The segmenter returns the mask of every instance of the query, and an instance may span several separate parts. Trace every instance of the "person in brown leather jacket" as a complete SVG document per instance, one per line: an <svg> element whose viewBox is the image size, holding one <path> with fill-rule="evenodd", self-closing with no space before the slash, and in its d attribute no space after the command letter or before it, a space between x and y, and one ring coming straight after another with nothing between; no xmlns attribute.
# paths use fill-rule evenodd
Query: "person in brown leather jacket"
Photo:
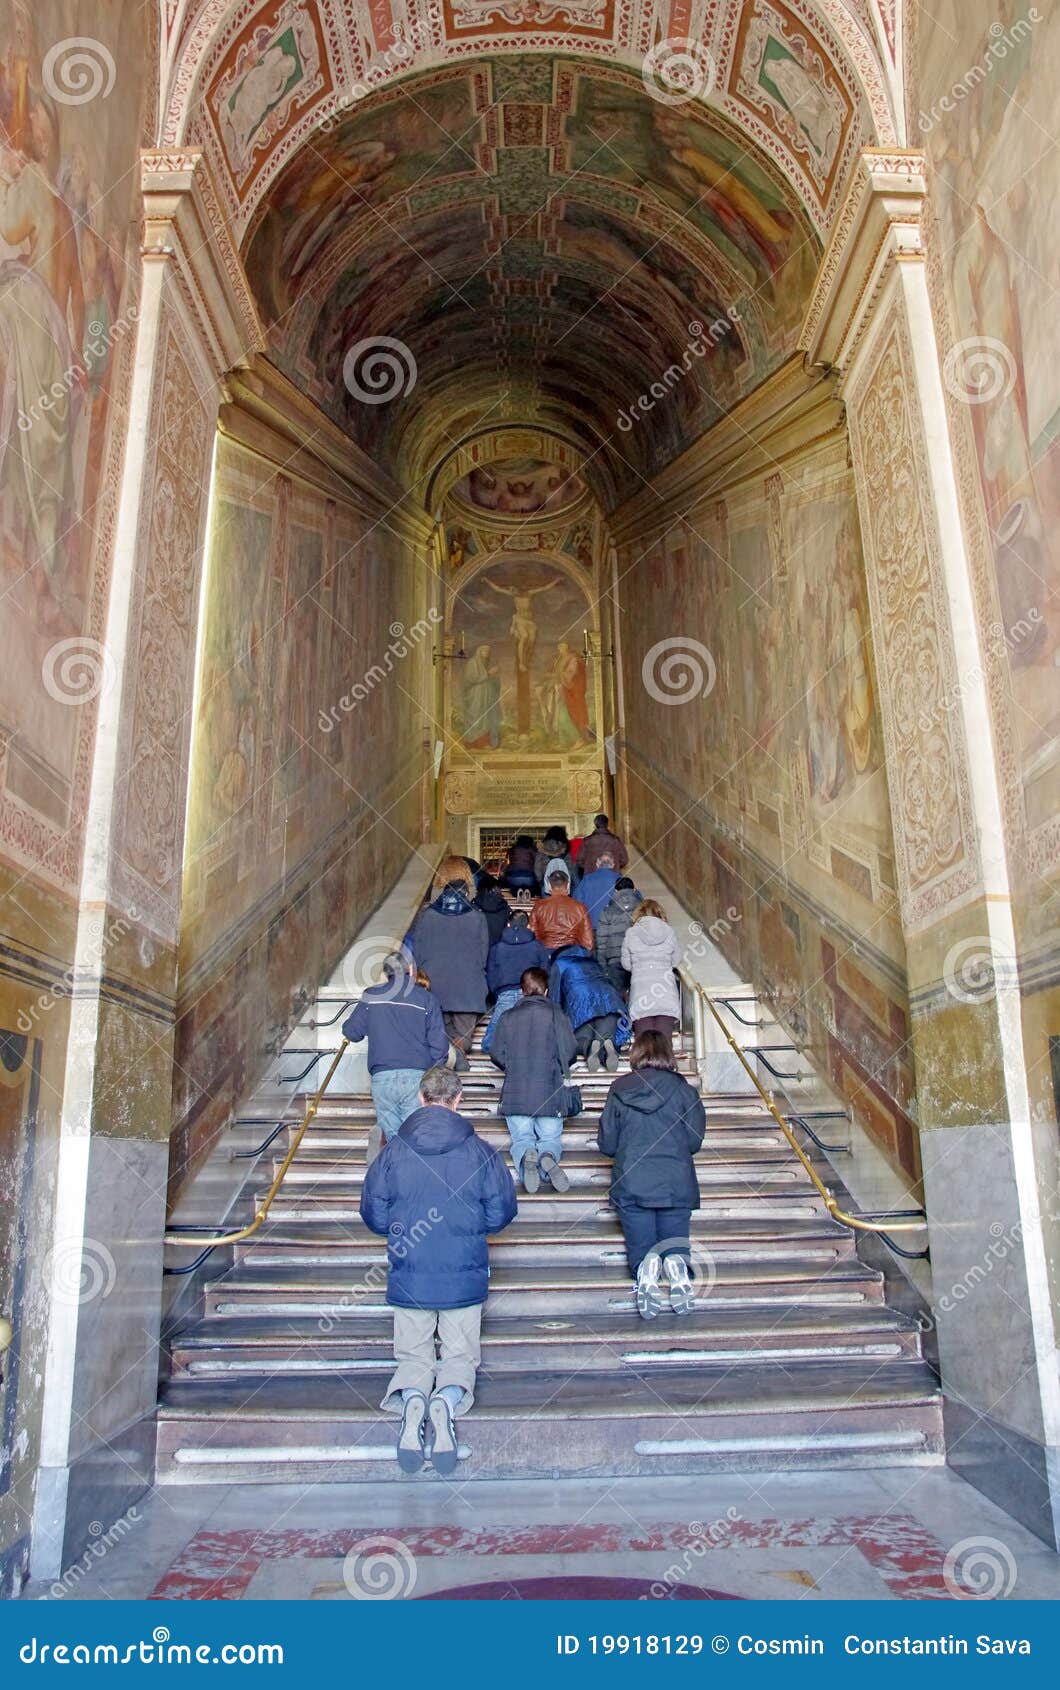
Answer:
<svg viewBox="0 0 1060 1690"><path fill-rule="evenodd" d="M589 912L584 905L569 895L570 882L567 876L555 869L548 878L549 895L535 900L530 917L530 928L536 938L551 953L567 945L578 944L591 951L593 946L593 930Z"/></svg>

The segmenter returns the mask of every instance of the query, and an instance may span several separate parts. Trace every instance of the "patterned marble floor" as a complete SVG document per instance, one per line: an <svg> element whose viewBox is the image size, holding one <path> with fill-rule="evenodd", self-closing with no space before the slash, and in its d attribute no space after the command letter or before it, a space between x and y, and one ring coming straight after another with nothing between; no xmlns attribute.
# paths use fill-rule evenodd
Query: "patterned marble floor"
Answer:
<svg viewBox="0 0 1060 1690"><path fill-rule="evenodd" d="M892 1471L734 1476L709 1480L523 1482L510 1485L442 1483L191 1488L158 1490L135 1507L122 1533L100 1532L94 1551L59 1584L30 1586L29 1599L307 1600L608 1598L618 1596L682 1600L728 1598L781 1600L1003 1598L1060 1598L1060 1558L945 1469Z"/></svg>

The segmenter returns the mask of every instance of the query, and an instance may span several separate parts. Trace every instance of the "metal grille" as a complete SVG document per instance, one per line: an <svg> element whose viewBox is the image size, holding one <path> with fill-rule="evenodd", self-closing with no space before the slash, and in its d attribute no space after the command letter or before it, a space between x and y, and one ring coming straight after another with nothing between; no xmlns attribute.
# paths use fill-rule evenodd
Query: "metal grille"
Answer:
<svg viewBox="0 0 1060 1690"><path fill-rule="evenodd" d="M479 844L478 851L478 860L484 864L495 858L504 863L509 848L523 829L516 827L507 828L501 827L480 827L478 833Z"/></svg>

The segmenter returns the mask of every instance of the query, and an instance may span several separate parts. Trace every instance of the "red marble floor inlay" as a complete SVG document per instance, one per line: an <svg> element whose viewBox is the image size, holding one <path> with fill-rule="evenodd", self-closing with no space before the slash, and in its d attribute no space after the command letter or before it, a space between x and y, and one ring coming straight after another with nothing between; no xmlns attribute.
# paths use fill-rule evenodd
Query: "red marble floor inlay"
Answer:
<svg viewBox="0 0 1060 1690"><path fill-rule="evenodd" d="M595 1555L635 1552L675 1552L724 1547L758 1551L847 1547L862 1554L894 1596L904 1599L944 1599L948 1595L942 1574L946 1549L917 1519L911 1515L887 1514L843 1517L811 1517L793 1520L724 1520L719 1533L697 1522L667 1523L641 1529L618 1523L482 1528L364 1525L338 1529L202 1530L194 1535L150 1593L153 1598L172 1600L237 1600L244 1596L256 1572L266 1562L296 1558L342 1559L360 1542L386 1534L400 1541L412 1556ZM488 1587L491 1600L498 1589L523 1594L540 1579L523 1579ZM575 1585L600 1582L577 1574L562 1583L568 1599L578 1594ZM711 1598L719 1593L688 1587L695 1599ZM461 1590L479 1592L479 1586L463 1586Z"/></svg>

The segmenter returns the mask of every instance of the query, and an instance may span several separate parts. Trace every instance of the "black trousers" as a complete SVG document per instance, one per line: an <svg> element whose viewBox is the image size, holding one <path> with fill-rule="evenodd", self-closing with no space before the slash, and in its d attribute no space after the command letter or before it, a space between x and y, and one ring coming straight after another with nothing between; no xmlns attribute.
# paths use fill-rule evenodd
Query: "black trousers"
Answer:
<svg viewBox="0 0 1060 1690"><path fill-rule="evenodd" d="M631 1277L636 1278L641 1263L650 1252L661 1245L667 1246L659 1253L664 1257L671 1254L689 1258L691 1209L687 1208L649 1208L623 1198L614 1198L614 1202L623 1231Z"/></svg>
<svg viewBox="0 0 1060 1690"><path fill-rule="evenodd" d="M617 1031L619 1016L613 1013L608 1015L598 1016L580 1025L575 1031L575 1036L578 1054L583 1057L587 1055L592 1044L597 1040L602 1041L613 1037Z"/></svg>

